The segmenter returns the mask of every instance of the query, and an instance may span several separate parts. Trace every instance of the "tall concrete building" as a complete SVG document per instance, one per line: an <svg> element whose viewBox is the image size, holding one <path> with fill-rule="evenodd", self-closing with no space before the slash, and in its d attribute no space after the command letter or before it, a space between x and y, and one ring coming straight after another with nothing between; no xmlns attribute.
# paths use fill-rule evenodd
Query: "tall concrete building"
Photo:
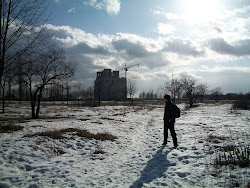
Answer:
<svg viewBox="0 0 250 188"><path fill-rule="evenodd" d="M121 79L119 76L119 71L113 71L112 73L111 69L105 69L101 72L97 72L97 77L95 81L94 92L94 98L97 100L125 100L127 97L127 87L126 78L122 77Z"/></svg>

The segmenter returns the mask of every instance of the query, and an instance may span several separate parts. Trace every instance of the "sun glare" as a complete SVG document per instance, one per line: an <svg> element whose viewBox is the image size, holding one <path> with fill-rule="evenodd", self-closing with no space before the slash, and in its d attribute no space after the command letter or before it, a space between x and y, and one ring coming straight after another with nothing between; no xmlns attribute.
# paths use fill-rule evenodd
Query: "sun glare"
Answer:
<svg viewBox="0 0 250 188"><path fill-rule="evenodd" d="M219 13L219 7L220 9L219 1L217 0L189 0L184 4L183 11L183 15L184 19L191 23L197 23L213 21L218 17Z"/></svg>

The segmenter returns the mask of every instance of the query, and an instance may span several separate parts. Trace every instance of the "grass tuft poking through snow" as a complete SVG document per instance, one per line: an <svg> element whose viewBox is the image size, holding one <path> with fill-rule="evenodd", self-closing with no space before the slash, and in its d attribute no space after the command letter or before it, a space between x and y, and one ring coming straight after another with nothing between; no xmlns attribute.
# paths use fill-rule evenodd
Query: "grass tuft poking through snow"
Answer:
<svg viewBox="0 0 250 188"><path fill-rule="evenodd" d="M218 165L222 166L223 165L238 165L242 168L249 167L250 161L250 147L248 146L239 146L237 147L230 147L230 150L224 150L224 152L218 154L215 160L215 164Z"/></svg>

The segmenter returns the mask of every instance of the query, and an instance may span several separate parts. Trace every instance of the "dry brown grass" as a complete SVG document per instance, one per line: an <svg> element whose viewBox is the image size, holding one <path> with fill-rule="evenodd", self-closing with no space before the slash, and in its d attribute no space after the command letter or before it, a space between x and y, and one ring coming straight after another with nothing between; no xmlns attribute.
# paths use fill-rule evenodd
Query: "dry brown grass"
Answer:
<svg viewBox="0 0 250 188"><path fill-rule="evenodd" d="M39 116L38 120L51 120L64 119L68 119L72 117L60 116Z"/></svg>
<svg viewBox="0 0 250 188"><path fill-rule="evenodd" d="M94 154L104 154L105 152L104 151L100 149L96 149L93 153Z"/></svg>
<svg viewBox="0 0 250 188"><path fill-rule="evenodd" d="M221 143L219 142L224 141L228 139L227 137L223 136L209 135L207 139L208 142L212 142L216 144Z"/></svg>
<svg viewBox="0 0 250 188"><path fill-rule="evenodd" d="M10 124L4 125L0 125L0 133L10 133L18 131L23 129L23 127L21 126L9 123Z"/></svg>
<svg viewBox="0 0 250 188"><path fill-rule="evenodd" d="M11 122L9 121L20 123L30 120L32 118L21 116L17 116L19 117L0 117L0 122Z"/></svg>
<svg viewBox="0 0 250 188"><path fill-rule="evenodd" d="M53 139L67 139L66 134L69 133L72 135L75 135L80 137L84 137L88 139L92 139L101 140L103 141L108 140L113 141L117 139L117 137L109 133L99 133L95 134L91 133L86 130L83 130L75 128L65 128L67 129L56 130L43 132L32 134L28 134L24 136L28 137L41 136L45 136L49 137Z"/></svg>
<svg viewBox="0 0 250 188"><path fill-rule="evenodd" d="M82 118L78 120L83 121L87 121L91 119L86 118Z"/></svg>
<svg viewBox="0 0 250 188"><path fill-rule="evenodd" d="M224 146L220 147L225 151L223 152L228 152L233 151L237 148L236 147L232 145L226 145L228 146Z"/></svg>
<svg viewBox="0 0 250 188"><path fill-rule="evenodd" d="M115 119L107 117L104 117L100 119L107 120L111 120L109 121L115 120Z"/></svg>
<svg viewBox="0 0 250 188"><path fill-rule="evenodd" d="M126 114L124 113L118 113L116 114L112 115L114 116L124 116Z"/></svg>
<svg viewBox="0 0 250 188"><path fill-rule="evenodd" d="M94 121L90 123L100 124L104 124L102 122Z"/></svg>
<svg viewBox="0 0 250 188"><path fill-rule="evenodd" d="M228 149L230 150L228 151L225 150L224 152L217 154L215 161L215 165L221 165L219 166L226 165L230 165L230 164L234 165L238 165L242 168L249 167L250 163L250 147L245 145L241 146L230 146Z"/></svg>
<svg viewBox="0 0 250 188"><path fill-rule="evenodd" d="M64 139L65 137L63 136L63 132L62 132L59 130L55 130L53 131L49 131L37 133L24 135L26 136L24 137L31 137L40 136L44 136L54 139Z"/></svg>

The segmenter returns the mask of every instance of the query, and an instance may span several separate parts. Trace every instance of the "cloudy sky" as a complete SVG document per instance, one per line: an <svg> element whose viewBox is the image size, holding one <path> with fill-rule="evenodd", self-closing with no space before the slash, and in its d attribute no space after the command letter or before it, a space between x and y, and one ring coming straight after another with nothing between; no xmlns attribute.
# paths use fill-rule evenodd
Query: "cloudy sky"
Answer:
<svg viewBox="0 0 250 188"><path fill-rule="evenodd" d="M96 72L108 68L121 71L119 76L124 76L123 68L125 63L129 66L140 63L140 67L135 66L130 68L127 73L128 78L136 82L137 91L148 90L152 89L156 90L172 77L178 78L182 74L193 76L203 83L207 83L210 89L221 87L224 93L233 92L250 92L250 0L69 0L51 0L51 20L46 26L54 35L54 40L64 48L68 60L77 64L76 80L81 80L85 87L91 86L96 76Z"/></svg>

